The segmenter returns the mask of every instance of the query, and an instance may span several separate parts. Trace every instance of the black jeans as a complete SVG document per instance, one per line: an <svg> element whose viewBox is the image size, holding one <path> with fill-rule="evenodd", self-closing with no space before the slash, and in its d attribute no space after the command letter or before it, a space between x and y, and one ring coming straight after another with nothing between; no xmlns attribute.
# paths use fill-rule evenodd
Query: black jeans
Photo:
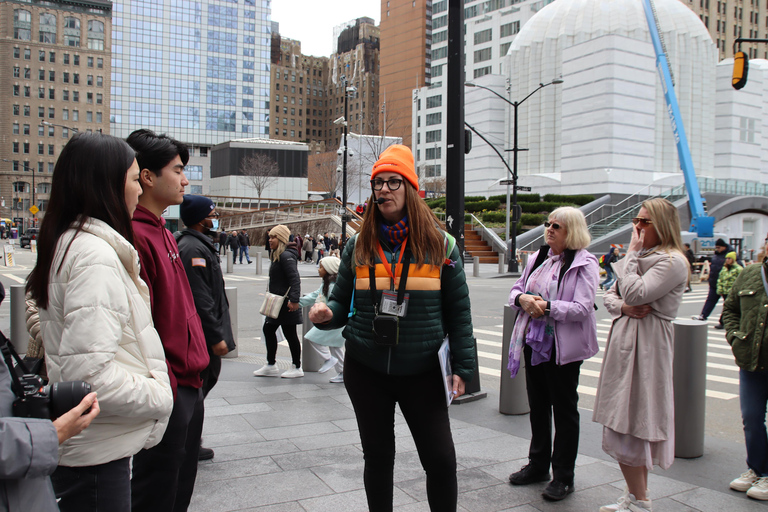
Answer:
<svg viewBox="0 0 768 512"><path fill-rule="evenodd" d="M267 351L267 362L271 365L275 364L278 343L276 333L278 327L282 327L282 330L290 349L293 364L299 369L301 366L301 345L297 333L295 323L285 321L278 323L265 321L263 328L264 339Z"/></svg>
<svg viewBox="0 0 768 512"><path fill-rule="evenodd" d="M355 411L365 459L364 480L369 510L373 512L393 511L393 473L395 454L394 420L395 404L398 403L411 432L423 467L426 473L428 502L431 510L451 512L457 509L457 470L455 450L452 438L441 373L435 355L435 367L427 373L411 376L395 376L378 373L363 365L350 357L346 357L344 367L344 383Z"/></svg>
<svg viewBox="0 0 768 512"><path fill-rule="evenodd" d="M131 508L130 456L100 465L81 467L74 467L58 466L51 477L60 511L65 512L96 512L100 511L117 512L128 512Z"/></svg>
<svg viewBox="0 0 768 512"><path fill-rule="evenodd" d="M717 288L716 284L710 283L709 286L709 290L707 298L702 310L701 315L705 321L714 309L721 296L717 292Z"/></svg>
<svg viewBox="0 0 768 512"><path fill-rule="evenodd" d="M208 346L209 364L201 373L201 377L203 381L202 390L203 394L203 398L206 398L211 389L216 385L221 371L221 357L214 354L210 346Z"/></svg>
<svg viewBox="0 0 768 512"><path fill-rule="evenodd" d="M580 420L577 389L582 360L560 366L555 363L555 349L551 361L534 366L531 365L531 348L525 344L524 349L527 393L530 407L530 419L532 435L529 451L530 464L542 471L548 471L551 463L553 474L553 479L571 485L574 478L574 468L578 450ZM552 420L553 412L555 427L554 450L552 440Z"/></svg>
<svg viewBox="0 0 768 512"><path fill-rule="evenodd" d="M202 390L184 386L179 386L167 429L160 443L151 449L142 450L133 457L133 477L131 483L132 509L137 512L169 512L186 511L189 505L195 484L200 443L204 414Z"/></svg>

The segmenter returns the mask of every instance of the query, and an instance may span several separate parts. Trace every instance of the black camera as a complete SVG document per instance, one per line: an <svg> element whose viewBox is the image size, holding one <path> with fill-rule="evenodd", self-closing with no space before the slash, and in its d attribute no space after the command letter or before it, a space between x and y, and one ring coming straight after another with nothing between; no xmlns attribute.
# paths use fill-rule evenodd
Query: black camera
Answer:
<svg viewBox="0 0 768 512"><path fill-rule="evenodd" d="M64 414L79 404L87 394L91 393L91 385L83 381L56 382L47 386L40 376L32 374L25 374L20 377L21 392L13 403L13 416L46 419L55 419Z"/></svg>
<svg viewBox="0 0 768 512"><path fill-rule="evenodd" d="M399 339L399 317L388 315L376 315L373 320L373 332L376 344L383 346L397 346Z"/></svg>

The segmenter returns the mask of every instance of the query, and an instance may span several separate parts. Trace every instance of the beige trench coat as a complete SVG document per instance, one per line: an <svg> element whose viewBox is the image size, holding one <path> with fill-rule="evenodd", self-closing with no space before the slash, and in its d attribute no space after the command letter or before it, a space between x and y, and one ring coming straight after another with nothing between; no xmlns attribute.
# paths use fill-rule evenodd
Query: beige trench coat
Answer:
<svg viewBox="0 0 768 512"><path fill-rule="evenodd" d="M688 277L688 263L683 254L659 252L638 257L638 253L630 253L624 259L611 265L618 279L606 293L604 299L605 307L614 319L608 338L595 401L593 420L617 432L653 442L669 440L674 432L673 387L672 375L673 359L673 327L671 321L675 318L684 293ZM647 304L653 309L645 318L637 319L622 315L621 308L624 303L633 306Z"/></svg>

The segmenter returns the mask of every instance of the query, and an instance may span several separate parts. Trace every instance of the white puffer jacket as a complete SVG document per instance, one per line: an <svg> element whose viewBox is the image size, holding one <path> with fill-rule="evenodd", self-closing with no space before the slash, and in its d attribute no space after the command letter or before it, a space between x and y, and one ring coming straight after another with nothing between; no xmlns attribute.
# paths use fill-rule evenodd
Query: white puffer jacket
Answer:
<svg viewBox="0 0 768 512"><path fill-rule="evenodd" d="M159 443L165 431L173 405L173 398L162 344L152 322L148 288L139 275L139 261L137 252L125 239L107 224L97 219L89 219L70 245L75 230L70 228L59 240L51 269L48 307L40 310L41 327L50 382L81 380L88 382L97 393L101 412L89 427L60 446L59 464L73 467L97 465L129 456Z"/></svg>

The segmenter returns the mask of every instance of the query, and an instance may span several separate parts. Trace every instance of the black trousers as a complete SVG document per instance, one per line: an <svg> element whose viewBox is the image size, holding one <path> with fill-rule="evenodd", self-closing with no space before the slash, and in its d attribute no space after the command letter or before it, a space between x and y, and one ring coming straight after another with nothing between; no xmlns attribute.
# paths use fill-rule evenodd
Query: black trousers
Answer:
<svg viewBox="0 0 768 512"><path fill-rule="evenodd" d="M97 512L101 511L116 512L129 512L131 505L130 457L127 457L99 465L82 467L74 467L58 466L51 477L60 511L65 512Z"/></svg>
<svg viewBox="0 0 768 512"><path fill-rule="evenodd" d="M209 345L208 347L209 361L209 366L200 374L203 381L202 390L203 394L203 398L206 398L209 393L217 383L221 370L221 357L214 354Z"/></svg>
<svg viewBox="0 0 768 512"><path fill-rule="evenodd" d="M393 511L393 472L395 457L394 412L398 402L415 442L421 463L427 475L427 493L430 511L452 512L457 510L457 465L441 374L436 357L434 369L426 373L412 376L395 376L378 373L349 357L345 357L344 382L355 411L365 459L364 479L369 511L374 512Z"/></svg>
<svg viewBox="0 0 768 512"><path fill-rule="evenodd" d="M553 474L553 479L570 485L573 481L574 468L578 450L580 420L577 388L582 361L575 362L560 366L555 363L555 350L550 361L535 366L531 365L531 348L525 344L524 351L527 393L530 407L530 419L532 435L529 451L530 462L535 468L548 471L551 463ZM553 413L555 426L554 447L552 441L552 421Z"/></svg>
<svg viewBox="0 0 768 512"><path fill-rule="evenodd" d="M292 358L292 362L297 368L301 368L301 344L298 337L295 322L283 320L283 316L281 313L281 317L277 320L280 322L265 322L263 326L263 331L265 343L267 351L267 363L273 366L276 362L276 356L278 343L276 333L278 327L282 327L283 333L288 343Z"/></svg>
<svg viewBox="0 0 768 512"><path fill-rule="evenodd" d="M203 398L202 389L179 386L167 429L161 442L153 448L141 451L133 457L133 476L131 484L132 510L136 512L178 512L187 511L193 491L197 472L198 455L204 415Z"/></svg>

